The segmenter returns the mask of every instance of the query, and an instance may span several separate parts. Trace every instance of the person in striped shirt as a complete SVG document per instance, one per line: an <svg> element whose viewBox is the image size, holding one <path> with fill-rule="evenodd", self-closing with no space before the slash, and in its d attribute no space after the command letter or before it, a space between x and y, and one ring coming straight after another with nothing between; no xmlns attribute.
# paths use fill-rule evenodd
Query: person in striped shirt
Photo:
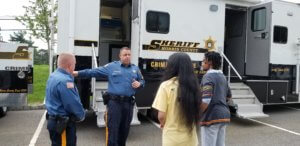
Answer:
<svg viewBox="0 0 300 146"><path fill-rule="evenodd" d="M201 146L225 146L225 132L226 126L230 121L230 112L228 106L226 102L227 98L231 98L231 92L229 86L225 77L223 73L220 69L221 65L221 57L219 53L215 52L207 52L204 59L202 63L202 67L204 71L207 71L203 77L200 86L201 90L202 100L201 108L202 114L200 122L201 130Z"/></svg>

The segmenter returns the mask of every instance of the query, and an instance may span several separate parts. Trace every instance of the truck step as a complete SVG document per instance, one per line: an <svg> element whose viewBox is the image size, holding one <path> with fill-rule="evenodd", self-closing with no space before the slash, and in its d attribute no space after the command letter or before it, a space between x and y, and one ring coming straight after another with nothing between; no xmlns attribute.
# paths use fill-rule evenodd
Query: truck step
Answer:
<svg viewBox="0 0 300 146"><path fill-rule="evenodd" d="M247 87L244 83L240 82L238 83L230 83L230 87L233 86L246 86Z"/></svg>
<svg viewBox="0 0 300 146"><path fill-rule="evenodd" d="M230 86L230 89L233 90L246 90L251 89L249 87L245 86L239 86L233 85L235 86Z"/></svg>
<svg viewBox="0 0 300 146"><path fill-rule="evenodd" d="M95 87L97 89L107 90L108 86L108 82L96 82Z"/></svg>
<svg viewBox="0 0 300 146"><path fill-rule="evenodd" d="M253 95L237 95L233 94L232 97L232 99L251 99L249 98L253 99L256 97Z"/></svg>
<svg viewBox="0 0 300 146"><path fill-rule="evenodd" d="M268 117L268 115L264 114L262 110L262 105L258 104L238 104L237 116L243 118L259 118Z"/></svg>
<svg viewBox="0 0 300 146"><path fill-rule="evenodd" d="M261 106L257 104L238 104L238 110L241 112L260 112L261 110Z"/></svg>
<svg viewBox="0 0 300 146"><path fill-rule="evenodd" d="M248 89L231 89L232 96L233 95L247 95L251 94L250 90Z"/></svg>
<svg viewBox="0 0 300 146"><path fill-rule="evenodd" d="M101 89L96 89L96 96L94 97L96 97L95 101L98 102L102 102L103 101L102 96L102 94L103 90Z"/></svg>
<svg viewBox="0 0 300 146"><path fill-rule="evenodd" d="M235 98L237 99L233 99L233 102L236 104L254 104L255 103L255 99L253 98Z"/></svg>
<svg viewBox="0 0 300 146"><path fill-rule="evenodd" d="M241 113L236 115L237 117L246 119L247 118L264 118L269 117L269 115L262 113Z"/></svg>

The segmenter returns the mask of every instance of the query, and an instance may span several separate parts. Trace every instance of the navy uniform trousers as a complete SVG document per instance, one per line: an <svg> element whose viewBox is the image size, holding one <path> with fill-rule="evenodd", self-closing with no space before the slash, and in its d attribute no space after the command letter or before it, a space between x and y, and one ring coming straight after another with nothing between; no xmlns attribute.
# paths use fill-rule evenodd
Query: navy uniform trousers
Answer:
<svg viewBox="0 0 300 146"><path fill-rule="evenodd" d="M134 105L132 101L109 100L108 104L107 105L107 123L107 131L105 132L108 132L106 140L106 144L109 146L125 146L126 144L126 140L128 136L130 127L130 124L132 120L133 112L133 105Z"/></svg>
<svg viewBox="0 0 300 146"><path fill-rule="evenodd" d="M50 137L52 145L53 146L76 146L76 123L74 122L69 121L66 128L61 135L55 131L56 123L57 125L57 120L53 119L48 119L47 128L49 132Z"/></svg>

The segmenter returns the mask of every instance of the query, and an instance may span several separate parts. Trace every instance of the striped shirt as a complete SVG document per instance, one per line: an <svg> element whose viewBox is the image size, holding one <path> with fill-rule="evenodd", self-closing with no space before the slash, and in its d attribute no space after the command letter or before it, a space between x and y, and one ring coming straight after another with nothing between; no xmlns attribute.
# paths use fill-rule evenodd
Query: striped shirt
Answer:
<svg viewBox="0 0 300 146"><path fill-rule="evenodd" d="M209 70L204 76L200 84L201 88L202 99L203 103L207 103L208 104L208 108L206 110L203 114L201 118L200 124L204 126L206 125L210 125L216 123L223 123L230 122L230 113L226 100L227 97L231 97L231 92L229 86L223 73L219 70Z"/></svg>

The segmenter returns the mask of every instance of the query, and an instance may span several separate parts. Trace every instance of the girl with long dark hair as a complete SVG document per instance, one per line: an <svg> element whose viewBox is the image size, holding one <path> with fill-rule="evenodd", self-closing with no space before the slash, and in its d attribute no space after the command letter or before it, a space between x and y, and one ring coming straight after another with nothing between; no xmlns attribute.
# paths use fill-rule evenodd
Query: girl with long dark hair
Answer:
<svg viewBox="0 0 300 146"><path fill-rule="evenodd" d="M181 146L185 145L190 146L195 146L198 144L198 140L196 130L197 121L199 120L200 111L199 106L201 103L200 90L197 77L196 77L190 57L185 53L175 53L170 56L168 60L167 65L163 79L161 84L156 95L154 102L152 106L158 110L158 117L160 125L163 130L163 134L162 143L163 146Z"/></svg>

